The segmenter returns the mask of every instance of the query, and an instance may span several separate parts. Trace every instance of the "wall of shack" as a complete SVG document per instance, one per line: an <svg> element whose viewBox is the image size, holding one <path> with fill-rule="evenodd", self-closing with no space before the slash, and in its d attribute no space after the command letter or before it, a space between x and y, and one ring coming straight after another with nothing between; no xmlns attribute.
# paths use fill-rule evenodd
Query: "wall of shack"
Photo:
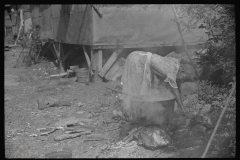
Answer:
<svg viewBox="0 0 240 160"><path fill-rule="evenodd" d="M53 39L57 42L61 41L64 43L72 44L89 45L93 45L92 30L92 13L90 5L31 5L30 10L31 10L31 14L33 25L41 25L42 29L41 39Z"/></svg>

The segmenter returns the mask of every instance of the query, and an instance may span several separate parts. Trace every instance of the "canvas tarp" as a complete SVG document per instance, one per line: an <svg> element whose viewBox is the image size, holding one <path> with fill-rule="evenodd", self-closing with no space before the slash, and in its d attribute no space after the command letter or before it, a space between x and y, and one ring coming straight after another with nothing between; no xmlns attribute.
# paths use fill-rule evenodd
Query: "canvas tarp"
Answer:
<svg viewBox="0 0 240 160"><path fill-rule="evenodd" d="M115 46L118 44L122 45L126 48L149 47L174 46L181 46L182 44L179 32L178 31L176 23L173 21L175 17L170 5L94 5L104 17L100 18L94 9L89 5L35 5L31 6L31 13L33 25L40 24L43 28L43 33L42 38L51 38L57 41L61 41L65 43L85 45L104 46ZM184 32L183 35L187 45L195 45L203 43L206 39L204 31L199 29L200 30L195 30L191 33Z"/></svg>
<svg viewBox="0 0 240 160"><path fill-rule="evenodd" d="M90 24L91 22L91 9L90 5L36 5L35 6L31 8L31 12L34 26L38 24L42 26L42 31L41 38L46 39L48 38L53 39L56 41L61 41L65 43L73 44L77 44L92 45L92 35L91 31L92 25Z"/></svg>
<svg viewBox="0 0 240 160"><path fill-rule="evenodd" d="M147 47L162 46L172 46L183 45L178 31L176 22L173 21L175 17L171 7L171 5L160 5L97 5L96 6L103 17L102 20L93 10L93 25L94 45L116 45L117 42L126 46L143 46ZM204 31L199 29L193 31L193 33L184 32L183 36L186 42L186 45L195 45L203 43L206 39Z"/></svg>

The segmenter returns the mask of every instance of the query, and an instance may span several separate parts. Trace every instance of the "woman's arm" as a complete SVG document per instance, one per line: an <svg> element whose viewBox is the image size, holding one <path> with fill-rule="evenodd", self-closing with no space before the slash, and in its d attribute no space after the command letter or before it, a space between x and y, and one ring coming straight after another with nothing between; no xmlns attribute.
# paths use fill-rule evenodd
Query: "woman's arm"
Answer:
<svg viewBox="0 0 240 160"><path fill-rule="evenodd" d="M171 88L171 90L175 96L176 100L178 104L179 107L180 105L181 110L185 112L185 110L184 106L180 97L180 94L178 88L169 87Z"/></svg>
<svg viewBox="0 0 240 160"><path fill-rule="evenodd" d="M178 79L176 83L178 84L174 85L178 87L179 88L174 88L168 83L166 83L170 86L168 87L172 89L171 90L175 97L178 104L182 110L183 111L185 112L185 110L184 106L180 97L180 88L179 90L180 85L180 81ZM165 79L167 78L167 74L163 72L161 72L155 68L155 67L151 65L151 70L154 72L151 74L156 74L157 78L160 79Z"/></svg>

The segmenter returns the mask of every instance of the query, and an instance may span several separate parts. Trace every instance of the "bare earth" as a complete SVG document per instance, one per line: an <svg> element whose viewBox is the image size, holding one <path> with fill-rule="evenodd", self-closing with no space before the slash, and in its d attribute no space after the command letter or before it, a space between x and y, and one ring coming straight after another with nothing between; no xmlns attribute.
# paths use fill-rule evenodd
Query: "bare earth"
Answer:
<svg viewBox="0 0 240 160"><path fill-rule="evenodd" d="M181 157L179 154L181 150L176 151L174 148L171 150L159 150L151 151L139 146L134 143L130 146L109 148L111 142L116 141L119 137L120 129L110 130L118 127L121 123L105 123L112 121L112 112L118 105L117 95L106 89L103 85L97 84L86 85L76 82L76 78L54 79L50 78L49 75L58 73L49 62L45 62L26 68L12 68L22 48L15 48L9 51L5 51L4 93L5 103L4 107L5 129L5 158L44 158L46 154L55 151L67 150L72 152L72 158L90 158L103 157L108 158L112 157L145 158L160 157L158 158L173 157ZM84 141L84 136L64 140L57 142L53 140L55 136L62 134L62 130L58 130L46 136L39 136L37 129L42 128L50 127L60 120L68 117L87 118L93 120L85 126L94 129L94 133L103 134L109 138L109 140L89 141ZM37 105L37 98L52 97L59 99L69 99L73 105L69 106L52 107L42 110L38 110ZM199 153L194 149L199 149L199 146L186 149L187 151L183 157L199 157ZM114 82L110 82L104 85L115 86ZM83 104L79 107L79 101ZM194 152L188 152L191 150L195 150ZM32 135L37 133L37 136Z"/></svg>

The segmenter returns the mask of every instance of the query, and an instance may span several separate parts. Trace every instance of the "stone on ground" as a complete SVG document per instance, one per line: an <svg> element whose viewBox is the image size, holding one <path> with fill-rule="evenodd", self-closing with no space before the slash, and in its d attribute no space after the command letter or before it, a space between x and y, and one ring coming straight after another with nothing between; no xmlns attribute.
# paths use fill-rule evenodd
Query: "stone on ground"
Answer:
<svg viewBox="0 0 240 160"><path fill-rule="evenodd" d="M143 127L140 131L138 138L138 143L148 148L152 149L156 149L160 147L165 147L171 143L171 139L170 137L165 130L162 129L157 127L149 126L151 127Z"/></svg>

